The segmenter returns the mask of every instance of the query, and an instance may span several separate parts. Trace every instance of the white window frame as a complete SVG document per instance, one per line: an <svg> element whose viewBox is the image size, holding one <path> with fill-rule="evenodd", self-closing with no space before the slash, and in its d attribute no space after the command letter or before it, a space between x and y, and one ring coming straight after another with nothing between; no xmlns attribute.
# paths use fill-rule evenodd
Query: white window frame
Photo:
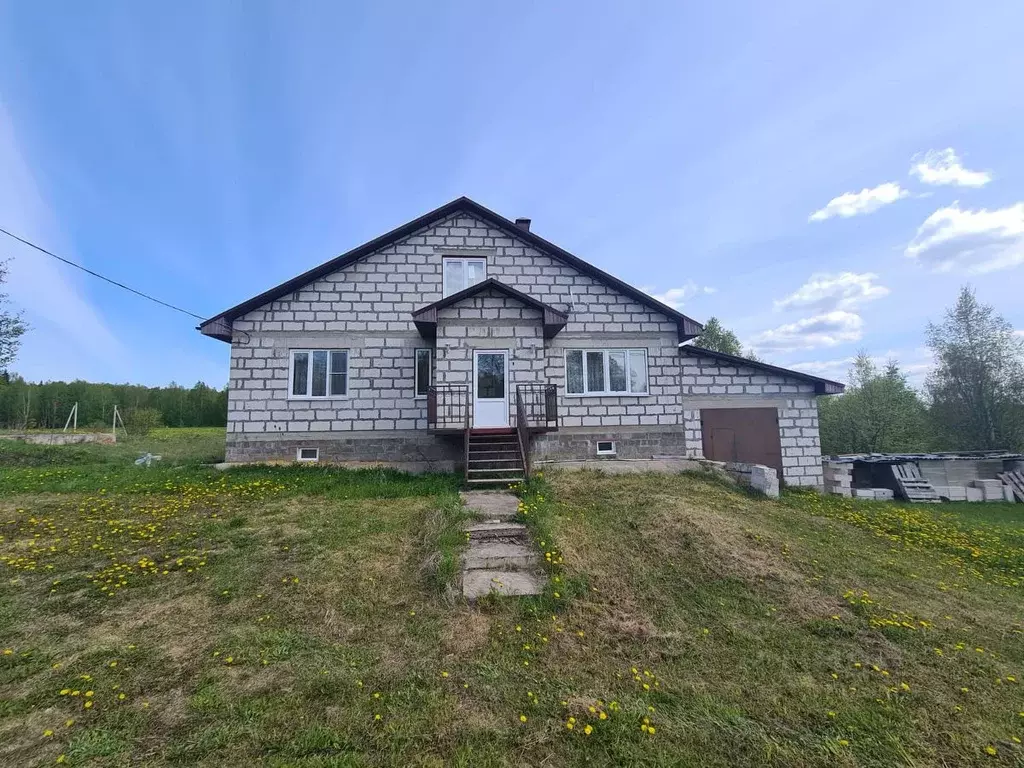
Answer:
<svg viewBox="0 0 1024 768"><path fill-rule="evenodd" d="M306 446L307 447L298 447L296 450L296 462L319 462L319 448ZM304 458L301 452L311 450L315 452L314 458Z"/></svg>
<svg viewBox="0 0 1024 768"><path fill-rule="evenodd" d="M414 351L414 399L424 399L428 396L428 392L433 380L433 350L430 348L416 348ZM420 389L419 366L418 360L421 353L426 353L428 358L428 379L423 393L420 395Z"/></svg>
<svg viewBox="0 0 1024 768"><path fill-rule="evenodd" d="M566 397L582 398L587 397L645 397L650 395L649 358L647 348L573 348L564 350L563 355L565 382L565 393ZM620 391L612 391L607 389L610 384L609 353L625 353L626 367L626 390ZM588 382L587 353L603 353L603 376L606 389L599 391L589 389ZM583 377L584 391L575 393L569 391L568 354L574 352L582 352ZM632 391L632 381L630 376L629 361L630 353L639 353L643 355L645 378L647 385L646 391Z"/></svg>
<svg viewBox="0 0 1024 768"><path fill-rule="evenodd" d="M468 288L487 279L487 262L486 258L478 256L471 257L465 256L442 256L442 297L445 298ZM455 291L447 291L448 282L446 277L447 273L446 271L449 265L457 261L463 265L463 285ZM467 266L471 263L478 263L482 265L483 273L479 281L472 283L468 283L468 271Z"/></svg>
<svg viewBox="0 0 1024 768"><path fill-rule="evenodd" d="M287 387L288 395L288 400L307 401L320 401L340 399L348 399L350 390L351 350L346 348L302 348L289 350L289 367ZM313 369L311 357L314 352L327 352L328 360L326 394L321 396L312 395L312 383ZM332 373L341 373L332 370L333 354L334 353L345 352L345 394L330 394L330 385ZM307 370L306 395L293 395L295 356L302 353L308 354Z"/></svg>
<svg viewBox="0 0 1024 768"><path fill-rule="evenodd" d="M616 450L617 446L615 441L605 440L600 440L596 442L596 455L601 456L615 456L617 452ZM610 444L610 449L604 450L600 447L604 443Z"/></svg>

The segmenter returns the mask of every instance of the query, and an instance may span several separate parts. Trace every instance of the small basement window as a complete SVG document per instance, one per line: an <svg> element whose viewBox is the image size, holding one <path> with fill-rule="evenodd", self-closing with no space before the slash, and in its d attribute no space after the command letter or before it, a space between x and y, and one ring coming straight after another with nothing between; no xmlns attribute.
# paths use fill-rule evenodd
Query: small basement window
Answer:
<svg viewBox="0 0 1024 768"><path fill-rule="evenodd" d="M319 459L319 449L314 447L315 448L297 448L297 461L304 462L317 462Z"/></svg>
<svg viewBox="0 0 1024 768"><path fill-rule="evenodd" d="M597 455L609 455L613 456L616 455L616 445L614 441L597 441Z"/></svg>

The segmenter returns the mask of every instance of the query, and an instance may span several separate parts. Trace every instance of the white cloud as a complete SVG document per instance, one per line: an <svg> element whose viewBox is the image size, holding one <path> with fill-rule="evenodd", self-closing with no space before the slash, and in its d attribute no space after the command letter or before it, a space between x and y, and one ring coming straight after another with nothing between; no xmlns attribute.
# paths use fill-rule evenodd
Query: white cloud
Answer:
<svg viewBox="0 0 1024 768"><path fill-rule="evenodd" d="M776 310L813 308L818 311L826 311L838 309L848 310L888 295L890 291L887 287L878 284L879 276L873 273L842 272L837 274L819 273L813 275L796 291L783 299L774 301Z"/></svg>
<svg viewBox="0 0 1024 768"><path fill-rule="evenodd" d="M843 343L854 342L862 337L863 319L858 315L844 310L836 310L796 321L757 334L749 340L749 344L758 352L774 353L836 346Z"/></svg>
<svg viewBox="0 0 1024 768"><path fill-rule="evenodd" d="M661 293L655 293L648 289L644 289L647 293L657 300L675 309L680 309L688 300L697 295L712 294L716 292L715 288L707 286L700 286L690 279L681 287L668 289Z"/></svg>
<svg viewBox="0 0 1024 768"><path fill-rule="evenodd" d="M975 273L989 272L1014 266L1024 262L1024 202L994 210L981 209L977 210L961 209L956 201L950 206L938 209L923 222L912 241L906 246L905 255L931 266L939 272L959 267Z"/></svg>
<svg viewBox="0 0 1024 768"><path fill-rule="evenodd" d="M67 269L48 257L1 235L4 241L3 257L12 256L7 290L14 307L24 309L31 330L22 338L21 352L11 368L29 379L84 378L107 380L126 376L131 370L131 362L123 347L68 274ZM43 199L17 139L13 123L0 100L0 180L0 208L3 212L5 227L19 235L52 247L74 259L74 253L62 243L51 213Z"/></svg>
<svg viewBox="0 0 1024 768"><path fill-rule="evenodd" d="M847 192L829 201L824 207L810 215L809 221L823 221L836 216L845 218L873 212L908 195L907 190L902 189L898 182L887 182L872 188L866 188L858 192Z"/></svg>
<svg viewBox="0 0 1024 768"><path fill-rule="evenodd" d="M964 168L952 147L940 151L930 150L922 156L916 156L912 160L910 174L917 177L923 183L935 185L952 185L970 187L981 187L991 181L992 175L985 171L972 171Z"/></svg>

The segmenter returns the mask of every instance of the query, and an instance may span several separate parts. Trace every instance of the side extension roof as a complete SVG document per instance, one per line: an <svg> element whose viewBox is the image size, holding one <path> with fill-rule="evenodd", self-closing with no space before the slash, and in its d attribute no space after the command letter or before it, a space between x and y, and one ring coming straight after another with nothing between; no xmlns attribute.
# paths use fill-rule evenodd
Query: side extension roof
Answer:
<svg viewBox="0 0 1024 768"><path fill-rule="evenodd" d="M462 196L399 227L220 313L202 322L197 328L205 334L227 341L231 339L231 322L244 314L298 290L318 279L358 261L376 251L412 234L433 222L459 212L465 212L484 220L541 250L581 272L607 284L641 304L661 313L676 321L681 342L698 336L703 328L701 324L634 287L605 272L467 197Z"/></svg>
<svg viewBox="0 0 1024 768"><path fill-rule="evenodd" d="M839 394L845 390L845 384L810 375L802 372L775 366L765 363L706 349L691 345L680 346L681 353L693 356L706 357L734 365L739 365L814 384L816 394Z"/></svg>

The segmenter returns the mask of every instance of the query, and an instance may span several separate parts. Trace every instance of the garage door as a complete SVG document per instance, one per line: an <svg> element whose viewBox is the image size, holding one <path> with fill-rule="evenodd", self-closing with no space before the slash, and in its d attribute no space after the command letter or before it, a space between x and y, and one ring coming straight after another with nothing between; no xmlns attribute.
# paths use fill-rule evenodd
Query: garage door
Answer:
<svg viewBox="0 0 1024 768"><path fill-rule="evenodd" d="M703 451L706 458L717 461L728 461L760 464L776 468L781 480L783 472L777 408L744 408L740 409L701 409Z"/></svg>

